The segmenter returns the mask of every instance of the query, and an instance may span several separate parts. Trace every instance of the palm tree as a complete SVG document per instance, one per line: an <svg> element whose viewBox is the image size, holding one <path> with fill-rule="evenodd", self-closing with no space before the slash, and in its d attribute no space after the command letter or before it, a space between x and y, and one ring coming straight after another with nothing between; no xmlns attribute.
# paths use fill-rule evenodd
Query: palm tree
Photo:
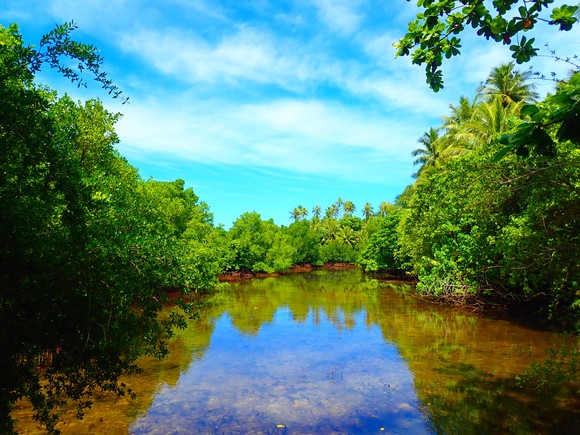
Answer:
<svg viewBox="0 0 580 435"><path fill-rule="evenodd" d="M340 229L341 228L339 222L335 219L330 218L326 219L323 219L321 227L324 234L324 240L327 244L335 240Z"/></svg>
<svg viewBox="0 0 580 435"><path fill-rule="evenodd" d="M474 145L472 136L465 132L464 125L471 121L474 113L478 107L477 97L471 102L468 97L461 96L458 105L449 104L451 115L442 117L443 125L440 129L444 130L444 134L439 138L440 158L441 162L446 162L451 159L463 155L468 154Z"/></svg>
<svg viewBox="0 0 580 435"><path fill-rule="evenodd" d="M308 212L306 208L301 205L300 205L296 207L290 212L292 220L295 222L302 220L303 218L307 216Z"/></svg>
<svg viewBox="0 0 580 435"><path fill-rule="evenodd" d="M493 101L498 94L501 98L503 107L513 103L524 102L534 102L539 96L535 89L535 84L529 82L533 75L531 71L527 71L521 72L514 69L514 61L493 68L486 81L477 90L478 94L484 101L489 102Z"/></svg>
<svg viewBox="0 0 580 435"><path fill-rule="evenodd" d="M382 202L379 207L380 213L380 215L384 217L395 212L400 209L400 207L390 202L386 201Z"/></svg>
<svg viewBox="0 0 580 435"><path fill-rule="evenodd" d="M451 111L451 116L447 117L442 117L443 122L443 126L447 131L454 125L460 124L470 119L474 111L477 106L477 97L471 102L468 97L464 96L460 96L458 105L449 104L449 107Z"/></svg>
<svg viewBox="0 0 580 435"><path fill-rule="evenodd" d="M360 237L357 231L352 228L348 226L343 227L338 227L335 237L337 241L343 244L348 245L352 248L360 241Z"/></svg>
<svg viewBox="0 0 580 435"><path fill-rule="evenodd" d="M395 207L400 208L404 208L408 207L411 200L417 188L416 183L413 183L406 186L402 193L397 196L395 200ZM382 209L382 203L381 205L381 211Z"/></svg>
<svg viewBox="0 0 580 435"><path fill-rule="evenodd" d="M459 104L457 105L450 104L449 107L451 111L450 116L444 116L441 118L443 122L442 129L445 131L444 136L453 138L453 140L461 140L461 137L455 138L456 134L460 136L462 123L463 124L471 120L472 116L478 105L477 102L477 97L471 102L468 97L462 96L459 99Z"/></svg>
<svg viewBox="0 0 580 435"><path fill-rule="evenodd" d="M520 110L524 102L512 103L506 106L502 103L505 102L499 94L493 100L483 103L476 108L470 121L463 123L461 127L464 140L469 142L473 146L479 146L489 144L498 138L501 133L505 133L512 129L514 119L519 117Z"/></svg>
<svg viewBox="0 0 580 435"><path fill-rule="evenodd" d="M327 207L326 211L325 212L325 218L330 219L338 217L339 212L335 204L332 205Z"/></svg>
<svg viewBox="0 0 580 435"><path fill-rule="evenodd" d="M368 222L373 215L373 209L372 205L368 202L367 202L364 207L363 210L363 217L365 218L365 222Z"/></svg>
<svg viewBox="0 0 580 435"><path fill-rule="evenodd" d="M434 128L430 128L428 132L426 132L419 138L418 142L422 146L412 151L411 155L416 158L413 163L415 165L421 165L418 171L413 175L416 179L422 172L431 167L439 167L440 163L439 159L440 155L440 151L438 145L439 136L438 129Z"/></svg>
<svg viewBox="0 0 580 435"><path fill-rule="evenodd" d="M343 208L344 202L340 196L334 203L333 205L335 212L334 218L338 218Z"/></svg>
<svg viewBox="0 0 580 435"><path fill-rule="evenodd" d="M344 200L343 206L344 216L347 217L352 215L356 209L356 208L355 204L351 201L347 201L349 200L345 201Z"/></svg>
<svg viewBox="0 0 580 435"><path fill-rule="evenodd" d="M316 204L312 210L312 219L315 221L319 221L321 217L321 206Z"/></svg>

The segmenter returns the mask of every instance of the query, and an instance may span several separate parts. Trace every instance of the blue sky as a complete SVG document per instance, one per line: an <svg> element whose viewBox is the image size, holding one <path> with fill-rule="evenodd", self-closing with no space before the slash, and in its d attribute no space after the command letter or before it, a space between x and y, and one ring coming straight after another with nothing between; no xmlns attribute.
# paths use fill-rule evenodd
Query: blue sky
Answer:
<svg viewBox="0 0 580 435"><path fill-rule="evenodd" d="M410 152L417 147L417 140L430 126L436 126L461 95L473 96L475 88L486 78L492 67L511 60L507 47L464 35L462 55L444 64L445 89L436 94L427 87L422 67L412 66L408 58L395 59L392 43L402 36L417 12L415 3L402 0L290 0L286 1L246 0L231 1L215 0L0 0L0 24L6 26L12 22L18 23L26 43L34 44L57 23L73 20L80 27L74 33L76 40L97 45L106 61L104 69L130 100L125 106L101 93L96 85L79 90L49 72L42 73L37 80L81 100L99 96L109 110L125 114L116 127L121 139L118 149L147 178L162 180L182 179L210 206L217 224L228 226L245 211L255 211L281 225L290 224L290 211L299 204L310 210L317 204L325 208L338 198L355 202L359 216L367 200L377 209L381 201L392 201L412 180L414 169ZM546 41L563 56L579 53L580 33L578 27L569 33L540 30L535 35L542 45ZM566 65L540 57L533 63L537 71L566 71ZM551 86L539 83L544 93Z"/></svg>

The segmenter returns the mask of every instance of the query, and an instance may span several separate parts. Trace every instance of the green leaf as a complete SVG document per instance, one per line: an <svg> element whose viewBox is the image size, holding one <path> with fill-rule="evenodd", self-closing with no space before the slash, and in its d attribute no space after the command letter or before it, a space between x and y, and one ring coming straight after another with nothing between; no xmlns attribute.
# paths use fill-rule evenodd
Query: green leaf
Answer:
<svg viewBox="0 0 580 435"><path fill-rule="evenodd" d="M573 86L574 87L580 87L580 72L576 72L569 81L569 85Z"/></svg>
<svg viewBox="0 0 580 435"><path fill-rule="evenodd" d="M549 24L559 24L560 30L567 31L571 30L572 26L578 20L573 16L579 8L576 6L570 6L564 5L559 8L555 8L552 12L551 16L552 20Z"/></svg>
<svg viewBox="0 0 580 435"><path fill-rule="evenodd" d="M503 34L507 26L507 21L502 17L501 16L497 16L492 20L491 25L491 31L496 35Z"/></svg>
<svg viewBox="0 0 580 435"><path fill-rule="evenodd" d="M523 116L527 116L532 117L536 114L540 112L540 110L536 105L530 104L525 104L521 109L520 114Z"/></svg>
<svg viewBox="0 0 580 435"><path fill-rule="evenodd" d="M557 137L560 141L564 141L568 140L576 144L580 144L580 116L576 115L568 119L563 122L559 129L557 133Z"/></svg>
<svg viewBox="0 0 580 435"><path fill-rule="evenodd" d="M546 132L544 129L539 126L535 128L530 136L531 142L534 146L535 151L543 155L550 156L554 155L554 143L552 139Z"/></svg>
<svg viewBox="0 0 580 435"><path fill-rule="evenodd" d="M494 154L492 160L495 164L496 163L501 160L504 156L513 151L516 147L513 143L504 147ZM505 144L509 143L509 137L505 137L510 135L503 135L501 139L500 138L500 143Z"/></svg>

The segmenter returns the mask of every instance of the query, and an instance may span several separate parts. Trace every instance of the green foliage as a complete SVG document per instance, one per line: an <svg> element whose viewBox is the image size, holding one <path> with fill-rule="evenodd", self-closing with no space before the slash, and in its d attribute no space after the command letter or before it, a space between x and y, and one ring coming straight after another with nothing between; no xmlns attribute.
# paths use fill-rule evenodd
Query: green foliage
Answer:
<svg viewBox="0 0 580 435"><path fill-rule="evenodd" d="M122 93L116 85L108 78L106 73L100 69L104 59L100 56L97 48L91 45L82 43L71 39L71 34L77 27L73 21L59 25L41 38L38 51L32 46L24 46L16 24L12 24L6 29L2 28L2 33L0 37L0 56L10 60L9 64L4 64L0 71L0 80L12 80L18 78L31 82L35 74L46 64L57 71L64 77L77 84L86 87L86 83L82 75L83 71L88 71L99 84L115 98L119 97ZM72 67L71 60L77 63L76 67Z"/></svg>
<svg viewBox="0 0 580 435"><path fill-rule="evenodd" d="M308 214L308 210L304 207L300 205L296 207L290 213L293 220L295 222L299 221L305 218Z"/></svg>
<svg viewBox="0 0 580 435"><path fill-rule="evenodd" d="M334 240L321 246L319 251L320 253L320 261L325 264L336 263L355 264L358 255L351 245L343 243L337 240Z"/></svg>
<svg viewBox="0 0 580 435"><path fill-rule="evenodd" d="M321 234L314 230L310 222L304 220L302 221L292 223L284 232L289 236L292 245L295 249L295 254L293 260L293 265L301 265L306 264L315 265L319 264L319 249L321 242Z"/></svg>
<svg viewBox="0 0 580 435"><path fill-rule="evenodd" d="M503 135L500 140L504 147L495 155L495 160L499 160L509 152L513 152L521 156L528 156L531 151L546 156L553 156L556 151L556 145L555 140L562 142L569 141L576 145L580 145L580 73L575 73L568 82L561 83L558 92L554 95L549 96L541 103L535 105L531 104L522 107L522 115L528 118L527 122L522 123L515 132ZM547 130L554 129L557 127L554 140Z"/></svg>
<svg viewBox="0 0 580 435"><path fill-rule="evenodd" d="M280 228L271 220L263 222L258 213L244 213L236 221L228 233L228 248L223 257L226 270L262 272L283 272L295 265L310 265L319 266L324 264L339 263L357 264L367 242L367 227L373 225L373 217L372 207L368 202L363 209L363 219L353 215L356 209L354 203L339 198L327 209L326 216L321 216L321 206L314 206L311 220L305 219L308 210L302 206L295 207L291 214L294 221L290 226ZM397 211L398 207L386 202L381 205L385 213Z"/></svg>
<svg viewBox="0 0 580 435"><path fill-rule="evenodd" d="M558 320L572 327L578 322L579 299L578 295L580 246L579 234L580 198L578 191L580 160L577 144L570 137L559 134L563 120L574 119L578 83L575 75L570 83L560 85L557 93L534 105L525 106L519 114L530 118L522 121L515 110L522 103L508 102L504 105L498 95L492 104L483 102L472 111L472 115L447 132L440 140L452 144L470 139L469 152L455 154L418 180L407 192L398 232L399 254L410 256L412 269L419 277L418 289L425 293L464 300L466 295L470 297L513 300L532 302L543 316ZM481 140L470 141L473 135ZM486 112L490 116L478 116Z"/></svg>
<svg viewBox="0 0 580 435"><path fill-rule="evenodd" d="M517 385L521 388L528 388L542 393L548 395L552 395L556 393L563 387L570 384L578 386L580 370L580 350L576 339L569 339L571 340L555 343L555 347L551 347L546 350L546 358L542 363L532 362L522 375L516 376ZM580 388L575 392L580 395ZM528 349L527 355L531 356Z"/></svg>
<svg viewBox="0 0 580 435"><path fill-rule="evenodd" d="M216 278L221 272L223 268L223 251L220 238L213 227L213 218L206 203L200 202L198 197L190 187L186 189L184 181L180 179L172 182L164 182L149 180L139 185L139 191L143 197L139 203L142 208L141 214L152 224L151 232L158 235L164 240L171 257L163 260L174 265L170 274L165 273L166 282L165 287L169 289L177 289L184 285L190 291L203 292L214 287L217 283Z"/></svg>
<svg viewBox="0 0 580 435"><path fill-rule="evenodd" d="M339 198L335 203L328 207L326 216L320 217L321 206L314 207L311 221L305 219L307 209L302 206L296 207L291 214L295 217L294 222L288 227L279 227L271 220L265 221L255 212L241 214L227 234L227 250L224 254L224 269L234 271L273 272L283 272L295 265L310 265L319 266L324 264L337 263L356 264L367 242L367 226L373 225L372 206L368 203L363 211L364 219L352 215L357 207L350 201L343 201ZM397 207L385 202L385 209L396 211ZM338 218L342 209L342 217Z"/></svg>
<svg viewBox="0 0 580 435"><path fill-rule="evenodd" d="M400 219L400 212L382 217L373 218L374 223L377 227L369 236L365 249L362 252L358 264L368 271L388 270L393 271L403 270L407 268L406 258L401 258L397 253L399 249L399 238L397 233L397 229Z"/></svg>
<svg viewBox="0 0 580 435"><path fill-rule="evenodd" d="M226 268L230 270L241 270L259 272L279 272L289 269L293 264L293 260L296 256L296 249L292 246L289 236L283 233L281 229L271 220L263 221L257 212L245 212L237 219L228 233L229 255Z"/></svg>
<svg viewBox="0 0 580 435"><path fill-rule="evenodd" d="M532 31L539 21L545 21L563 31L570 30L577 21L576 14L578 7L565 5L553 9L548 20L545 16L554 0L527 1L523 0L505 0L488 3L480 0L445 1L419 0L416 5L421 8L414 21L409 23L406 35L394 44L397 56L411 56L414 64L425 65L427 83L436 92L444 86L441 68L444 56L447 59L460 54L461 42L459 35L471 27L480 36L508 45L513 57L519 65L537 55L538 48L535 44L535 38L527 38L523 33Z"/></svg>
<svg viewBox="0 0 580 435"><path fill-rule="evenodd" d="M578 10L578 6L571 6L563 5L562 7L554 9L551 15L552 21L549 23L552 24L559 25L559 29L567 31L571 30L573 25L577 20L574 16Z"/></svg>
<svg viewBox="0 0 580 435"><path fill-rule="evenodd" d="M121 115L109 113L98 100L81 104L34 85L34 75L45 62L72 80L82 83L80 72L84 68L93 73L105 88L118 95L118 91L98 69L102 60L92 47L74 42L69 37L71 25L60 26L43 39L40 52L24 46L15 26L0 28L0 145L0 298L0 432L11 433L10 407L22 397L31 402L41 423L53 433L58 417L58 408L70 400L76 403L79 415L89 406L94 395L102 390L121 395L132 393L118 378L137 371L136 358L144 354L163 356L166 352L165 343L174 328L184 326L183 316L175 315L159 318L159 312L169 300L168 291L177 291L182 301L190 291L210 289L216 282L215 258L211 241L212 226L207 207L197 202L197 196L180 181L172 183L143 182L135 170L113 148L119 142L113 126ZM79 72L60 65L61 56L79 60ZM193 259L214 259L200 268Z"/></svg>
<svg viewBox="0 0 580 435"><path fill-rule="evenodd" d="M443 295L455 292L459 293L473 292L474 284L480 280L479 272L488 263L487 252L480 244L482 236L481 227L486 211L486 197L473 185L478 173L471 168L460 165L458 159L447 164L444 171L433 175L418 186L407 207L402 213L399 229L401 247L398 255L406 255L412 259L411 264L420 281L418 289L428 294ZM482 209L467 204L466 201L477 201ZM433 205L436 197L436 206Z"/></svg>

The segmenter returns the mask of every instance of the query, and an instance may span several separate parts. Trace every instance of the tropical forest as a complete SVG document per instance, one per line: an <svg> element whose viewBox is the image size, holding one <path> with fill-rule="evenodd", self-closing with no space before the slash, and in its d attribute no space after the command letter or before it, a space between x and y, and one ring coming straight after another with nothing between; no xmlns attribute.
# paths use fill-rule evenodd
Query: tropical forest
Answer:
<svg viewBox="0 0 580 435"><path fill-rule="evenodd" d="M415 170L411 183L394 198L358 204L341 194L332 202L285 209L290 224L279 224L253 210L252 203L228 228L214 222L213 208L182 179L163 180L145 176L117 148L122 139L115 128L122 116L106 107L126 102L127 95L102 68L107 53L81 41L74 21L57 25L38 41L25 41L16 23L0 27L0 433L392 433L574 433L580 421L580 58L548 56L568 69L562 78L524 66L538 51L531 34L542 19L564 35L580 20L578 5L554 7L553 1L504 1L417 1L417 18L395 45L397 56L425 67L426 86L437 92L444 88L443 64L460 55L461 32L472 32L489 44L507 45L514 56L490 69L486 80L456 101L449 101L438 125L417 133L410 159ZM102 89L107 97L80 101L38 81L46 71L75 86ZM549 83L550 91L540 95L537 83Z"/></svg>

